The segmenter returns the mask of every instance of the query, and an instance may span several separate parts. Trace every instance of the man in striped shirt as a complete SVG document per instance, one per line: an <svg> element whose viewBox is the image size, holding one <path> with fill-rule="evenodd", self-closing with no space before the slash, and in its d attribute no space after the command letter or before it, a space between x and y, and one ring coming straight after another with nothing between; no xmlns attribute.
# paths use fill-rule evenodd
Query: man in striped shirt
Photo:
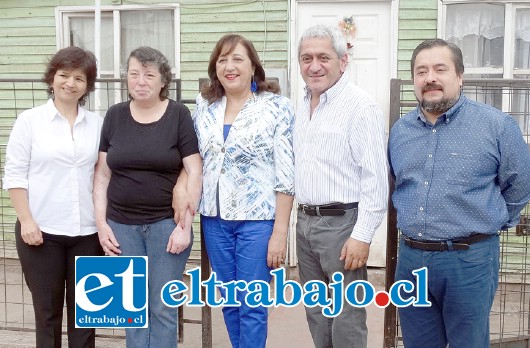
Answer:
<svg viewBox="0 0 530 348"><path fill-rule="evenodd" d="M298 204L297 237L297 250L301 283L318 280L329 284L334 273L339 272L344 276L344 287L355 280L367 280L367 262L371 240L387 209L388 191L388 174L385 143L385 130L380 109L368 94L351 83L345 73L349 58L345 39L340 30L330 26L317 25L306 30L302 36L299 45L299 56L300 72L306 84L304 100L297 113L294 135L295 169L295 193ZM367 347L366 312L364 308L354 308L345 302L342 312L334 318L324 316L320 307L306 308L307 321L316 347Z"/></svg>

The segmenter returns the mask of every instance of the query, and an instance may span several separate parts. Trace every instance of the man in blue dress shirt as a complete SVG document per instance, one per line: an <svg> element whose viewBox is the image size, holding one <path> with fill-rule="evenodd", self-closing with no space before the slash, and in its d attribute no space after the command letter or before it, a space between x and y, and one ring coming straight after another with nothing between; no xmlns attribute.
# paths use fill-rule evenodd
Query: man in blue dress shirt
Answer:
<svg viewBox="0 0 530 348"><path fill-rule="evenodd" d="M407 307L398 309L405 348L423 347L489 347L489 315L498 282L499 258L499 231L517 225L521 211L530 199L530 153L517 124L510 116L490 106L467 99L461 92L464 69L462 54L457 46L440 39L425 40L414 50L411 61L411 70L418 107L398 121L391 130L389 141L389 160L395 181L395 191L392 198L398 214L398 227L402 234L400 241L396 280L415 280L412 271L424 267L428 269L428 299L433 304L429 307Z"/></svg>

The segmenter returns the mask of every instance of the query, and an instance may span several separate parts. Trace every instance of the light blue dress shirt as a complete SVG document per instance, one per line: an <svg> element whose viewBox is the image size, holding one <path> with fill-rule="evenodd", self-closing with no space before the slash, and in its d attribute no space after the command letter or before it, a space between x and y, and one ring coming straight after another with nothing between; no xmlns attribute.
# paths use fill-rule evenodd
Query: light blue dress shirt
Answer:
<svg viewBox="0 0 530 348"><path fill-rule="evenodd" d="M519 220L519 214L530 199L530 154L529 149L516 122L508 115L490 106L470 100L462 95L456 104L438 119L434 126L426 120L419 107L402 118L392 127L389 140L389 160L392 172L396 180L394 193L392 199L398 215L398 228L408 237L420 240L451 240L466 237L473 233L495 233L499 230L514 226Z"/></svg>

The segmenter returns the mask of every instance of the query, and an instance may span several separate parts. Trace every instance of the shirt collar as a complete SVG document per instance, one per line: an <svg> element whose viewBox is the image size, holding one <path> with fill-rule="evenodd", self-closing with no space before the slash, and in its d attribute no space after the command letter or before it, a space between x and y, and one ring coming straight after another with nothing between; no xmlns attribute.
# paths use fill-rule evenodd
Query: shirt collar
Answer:
<svg viewBox="0 0 530 348"><path fill-rule="evenodd" d="M324 101L331 101L340 94L343 89L348 82L348 76L347 78L345 71L341 76L337 82L328 89L321 94L320 98ZM309 100L311 96L311 90L306 84L305 89L305 98Z"/></svg>
<svg viewBox="0 0 530 348"><path fill-rule="evenodd" d="M467 99L462 92L457 102L448 110L438 118L437 123L441 121L445 123L448 123L456 117L457 117L458 113L458 112L463 105L467 100ZM423 113L420 105L418 105L418 119L424 123L427 124L428 122Z"/></svg>
<svg viewBox="0 0 530 348"><path fill-rule="evenodd" d="M55 106L53 99L50 98L47 103L48 109L48 117L51 121L55 118L60 118L62 117L60 113ZM85 118L85 111L82 107L78 105L78 113L76 119L75 124L82 122Z"/></svg>

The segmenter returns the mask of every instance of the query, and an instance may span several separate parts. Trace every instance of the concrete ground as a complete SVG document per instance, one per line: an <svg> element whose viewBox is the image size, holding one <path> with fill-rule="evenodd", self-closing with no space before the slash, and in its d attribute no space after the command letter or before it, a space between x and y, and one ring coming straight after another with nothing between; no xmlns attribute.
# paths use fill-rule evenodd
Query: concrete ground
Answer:
<svg viewBox="0 0 530 348"><path fill-rule="evenodd" d="M273 348L293 347L297 348L314 347L307 325L304 307L300 305L292 308L278 307L269 309L269 328L267 346ZM368 347L378 348L383 346L383 330L384 310L370 304L367 308L368 316ZM35 348L34 332L0 330L0 347L18 348L22 347ZM231 348L220 308L212 308L212 340L214 348ZM178 345L183 348L198 348L202 347L201 325L185 323L184 328L184 342ZM96 347L104 348L125 347L124 338L109 338L97 337ZM376 269L369 269L369 280L375 286L376 291L384 289L384 270ZM200 309L186 307L183 316L187 319L200 319ZM297 271L291 271L291 278L297 279ZM66 337L63 342L63 347L67 347Z"/></svg>

